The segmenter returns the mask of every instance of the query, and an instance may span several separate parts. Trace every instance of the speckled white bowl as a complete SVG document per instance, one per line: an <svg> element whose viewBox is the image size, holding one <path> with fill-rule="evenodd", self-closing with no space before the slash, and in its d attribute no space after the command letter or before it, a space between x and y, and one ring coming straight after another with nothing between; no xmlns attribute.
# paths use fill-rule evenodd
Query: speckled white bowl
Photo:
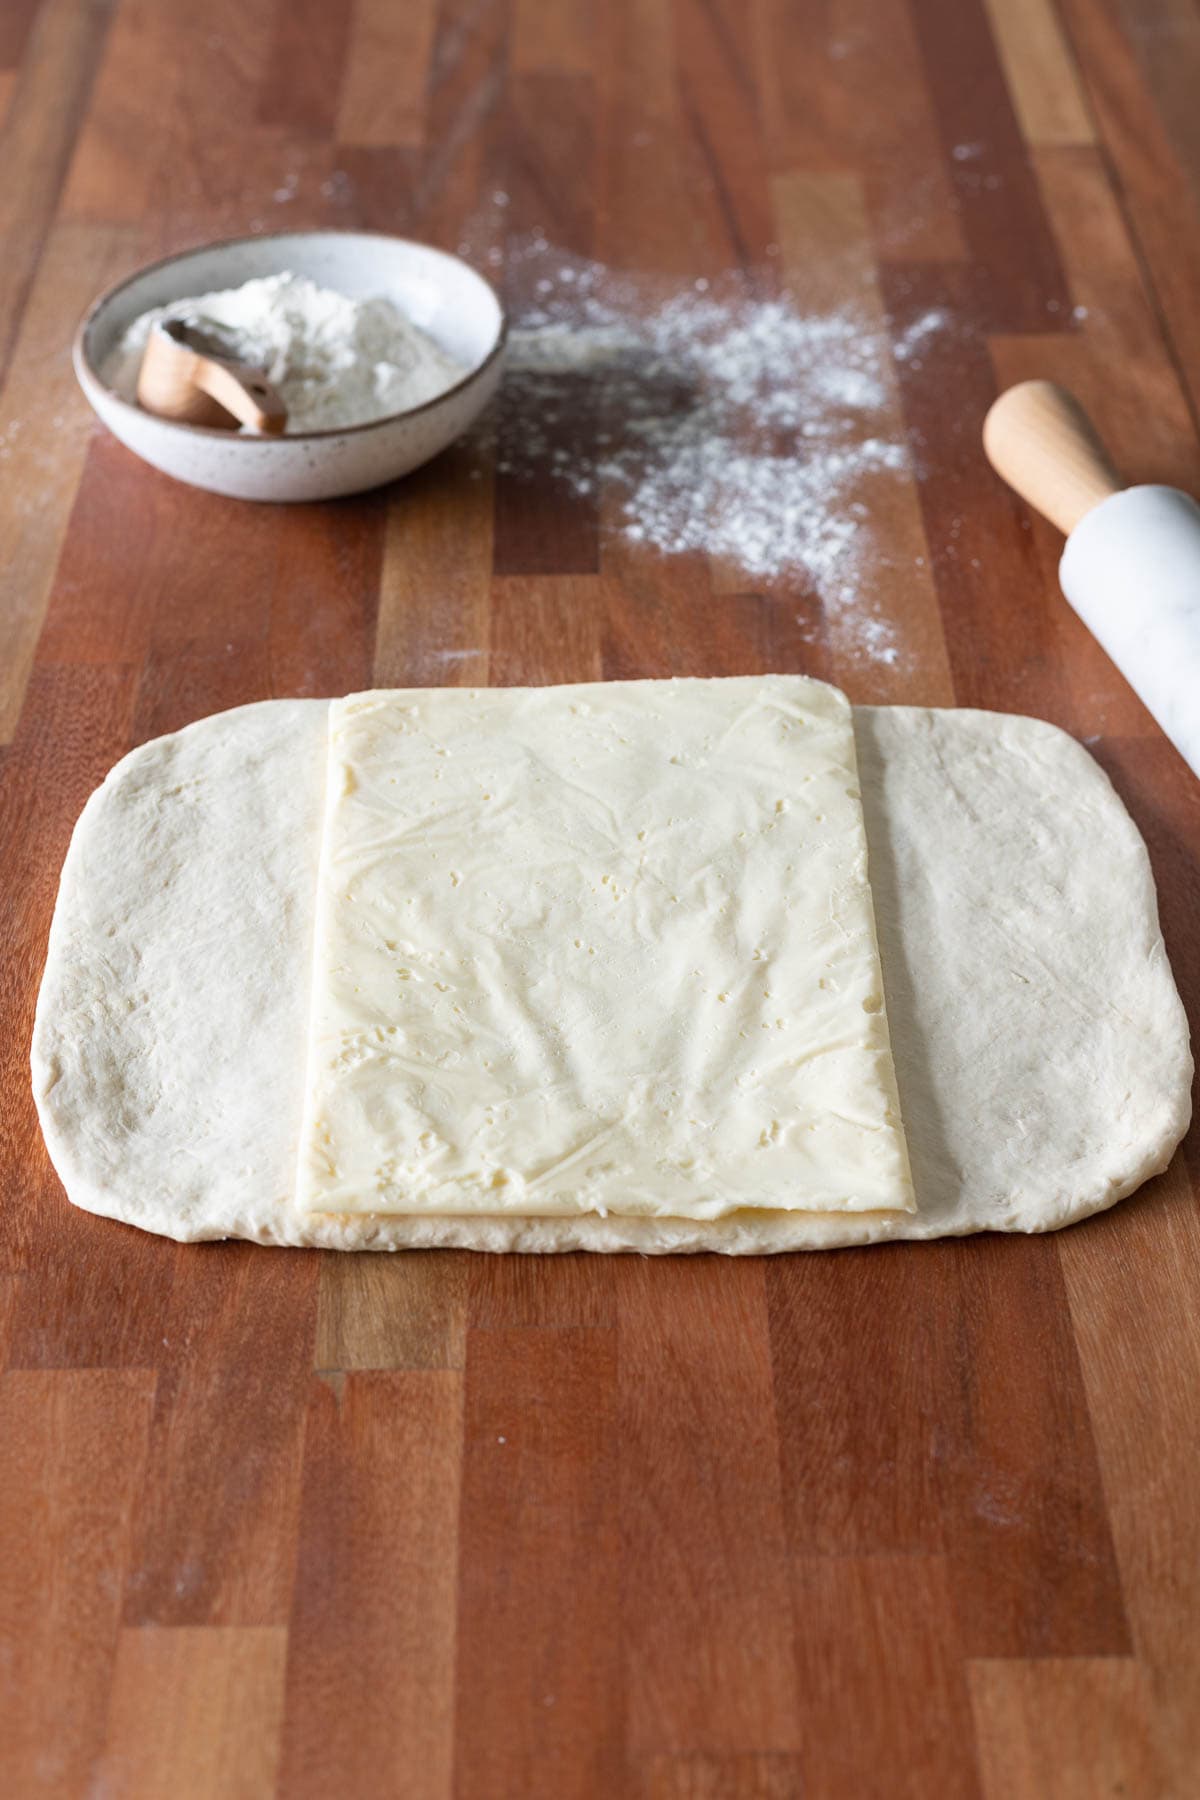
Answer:
<svg viewBox="0 0 1200 1800"><path fill-rule="evenodd" d="M77 330L72 353L76 374L93 408L114 435L144 460L179 480L226 495L253 500L292 502L331 498L375 487L410 472L443 450L469 427L497 389L502 371L507 331L503 307L489 283L457 257L415 242L381 234L317 230L263 235L208 245L155 263L109 289L95 302ZM416 408L358 426L265 438L159 419L116 392L100 375L130 324L149 309L183 297L238 286L248 279L290 271L354 298L385 295L469 370L466 376L444 394Z"/></svg>

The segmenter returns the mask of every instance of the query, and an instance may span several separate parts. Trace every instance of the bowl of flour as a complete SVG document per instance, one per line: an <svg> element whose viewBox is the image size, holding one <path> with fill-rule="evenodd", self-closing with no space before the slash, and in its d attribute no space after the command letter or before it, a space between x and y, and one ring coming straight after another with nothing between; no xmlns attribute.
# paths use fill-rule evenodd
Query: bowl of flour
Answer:
<svg viewBox="0 0 1200 1800"><path fill-rule="evenodd" d="M153 466L187 483L237 498L290 502L331 498L375 487L410 472L446 448L470 426L498 387L505 355L506 325L503 307L489 283L460 259L416 242L374 233L318 231L283 233L208 245L153 264L108 290L91 308L76 333L73 355L76 374L94 410L119 440ZM277 388L289 412L286 433L270 437L159 418L136 403L137 376L147 337L157 321L169 317L215 331Z"/></svg>

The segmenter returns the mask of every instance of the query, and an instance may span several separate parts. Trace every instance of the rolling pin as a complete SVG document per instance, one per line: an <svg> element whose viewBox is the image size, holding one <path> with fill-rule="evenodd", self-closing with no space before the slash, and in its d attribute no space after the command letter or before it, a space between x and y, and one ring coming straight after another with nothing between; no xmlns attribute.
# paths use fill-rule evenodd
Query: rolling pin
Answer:
<svg viewBox="0 0 1200 1800"><path fill-rule="evenodd" d="M1200 508L1192 498L1177 489L1155 485L1124 487L1085 412L1070 393L1047 381L1028 381L1007 390L992 405L984 424L984 449L994 469L1028 502L1068 536L1058 571L1063 593L1196 774L1200 774Z"/></svg>

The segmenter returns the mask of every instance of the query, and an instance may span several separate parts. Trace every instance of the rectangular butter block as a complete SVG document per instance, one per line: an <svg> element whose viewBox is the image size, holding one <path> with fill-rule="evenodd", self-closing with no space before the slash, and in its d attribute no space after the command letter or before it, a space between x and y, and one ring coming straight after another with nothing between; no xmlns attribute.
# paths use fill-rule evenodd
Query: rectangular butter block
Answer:
<svg viewBox="0 0 1200 1800"><path fill-rule="evenodd" d="M915 1211L883 1001L849 704L839 690L799 676L597 684L534 689L380 691L332 704L298 1196L302 1211L554 1215L584 1212L714 1219L746 1207L827 1212Z"/></svg>

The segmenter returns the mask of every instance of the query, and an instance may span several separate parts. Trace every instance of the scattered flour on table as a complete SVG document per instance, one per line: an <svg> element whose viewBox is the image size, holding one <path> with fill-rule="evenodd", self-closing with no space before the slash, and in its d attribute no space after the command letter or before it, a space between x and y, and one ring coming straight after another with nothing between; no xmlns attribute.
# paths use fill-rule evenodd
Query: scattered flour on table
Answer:
<svg viewBox="0 0 1200 1800"><path fill-rule="evenodd" d="M872 661L895 664L901 652L878 585L887 549L873 538L872 513L911 466L894 392L895 364L920 369L923 354L951 322L942 309L929 310L894 339L852 289L837 307L812 306L788 291L764 294L739 277L681 284L634 276L563 254L537 236L507 249L510 284L518 293L498 425L497 467L503 478L535 486L549 482L598 507L602 532L667 555L700 554L757 584L804 583L847 645ZM384 298L354 301L289 274L172 304L170 311L236 333L246 359L264 368L288 404L290 430L337 428L421 404L460 380L464 370ZM144 343L158 310L135 321L121 344L112 383L131 396Z"/></svg>
<svg viewBox="0 0 1200 1800"><path fill-rule="evenodd" d="M249 280L240 287L175 301L141 315L127 330L104 376L117 391L132 399L145 342L154 323L165 316L195 324L229 339L231 353L265 373L288 407L288 433L339 428L361 424L424 404L455 385L467 371L384 296L355 300L290 273Z"/></svg>
<svg viewBox="0 0 1200 1800"><path fill-rule="evenodd" d="M928 311L894 342L853 298L835 310L810 309L785 292L766 298L734 280L669 289L556 253L540 243L517 280L530 297L515 312L499 433L498 470L509 480L557 483L577 497L599 496L602 530L666 554L698 553L741 572L752 582L804 581L863 655L888 664L898 658L896 639L884 606L863 592L862 571L886 566L870 535L873 500L911 466L899 429L892 359L919 367L921 354L950 321L941 310Z"/></svg>

